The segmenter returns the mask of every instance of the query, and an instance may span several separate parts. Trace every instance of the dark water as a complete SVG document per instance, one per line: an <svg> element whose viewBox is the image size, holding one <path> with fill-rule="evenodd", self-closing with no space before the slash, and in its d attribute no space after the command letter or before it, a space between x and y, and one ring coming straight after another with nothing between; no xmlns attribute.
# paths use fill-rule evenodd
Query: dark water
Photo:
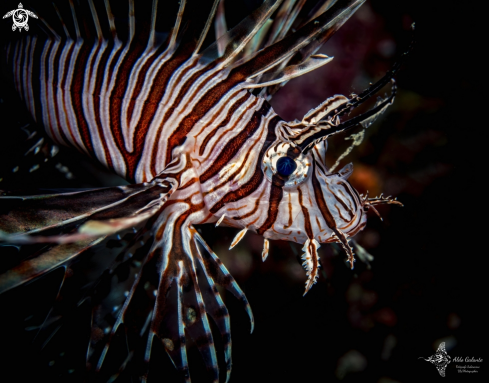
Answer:
<svg viewBox="0 0 489 383"><path fill-rule="evenodd" d="M370 82L380 78L410 39L409 26L415 20L417 27L416 48L398 77L398 97L385 116L367 131L365 139L342 163L353 162L355 169L351 181L360 192L393 194L405 204L405 208L381 207L382 223L372 214L365 230L357 236L357 241L375 257L370 269L358 261L353 272L346 267L343 253L335 246L323 245L320 250L323 272L316 286L303 298L305 275L298 261L301 246L272 241L268 261L261 263L262 238L249 233L232 251L227 250L236 230L202 226L205 239L221 258L245 292L252 306L256 325L254 333L250 336L248 319L232 296L225 296L232 320L234 366L231 382L373 382L386 383L442 380L433 365L418 358L432 355L441 341L445 341L449 356L485 358L476 374L459 373L454 362L448 366L445 381L470 382L486 381L488 368L483 338L486 333L482 312L485 302L483 293L485 245L474 228L483 217L483 188L476 189L480 175L484 174L475 149L479 129L483 129L482 112L472 105L482 74L475 71L470 53L474 51L475 22L471 21L472 11L455 2L398 1L374 0L367 3L321 51L336 58L322 69L290 82L272 101L275 110L286 119L298 118L332 94L359 92ZM67 320L68 324L42 353L30 345L36 332L32 328L41 321L55 297L61 274L55 272L43 280L0 296L0 344L5 356L0 359L0 381L10 381L11 374L17 374L17 381L34 381L42 377L54 381L85 381L84 356L88 333L87 310L82 307ZM30 121L4 79L0 91L0 168L5 176L0 189L43 187L90 187L116 184L120 181L68 150L63 149L36 172L12 174L25 134L19 127ZM349 142L340 137L330 143L330 164L344 150ZM167 382L175 381L170 362L164 358L161 366L155 367ZM16 7L16 2L6 1L0 5L1 15ZM1 264L8 263L15 250L2 250ZM189 358L199 372L199 355L192 351ZM9 33L10 23L2 20L2 37ZM236 14L251 3L236 2ZM197 371L193 380L200 381Z"/></svg>

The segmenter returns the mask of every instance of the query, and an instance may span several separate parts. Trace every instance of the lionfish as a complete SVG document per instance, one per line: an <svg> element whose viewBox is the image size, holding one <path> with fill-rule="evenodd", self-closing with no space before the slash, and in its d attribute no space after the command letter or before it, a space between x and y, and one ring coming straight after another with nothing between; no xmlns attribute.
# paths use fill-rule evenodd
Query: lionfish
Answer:
<svg viewBox="0 0 489 383"><path fill-rule="evenodd" d="M269 240L285 240L303 244L303 266L307 275L305 294L318 279L320 243L340 243L352 269L355 259L349 239L366 226L366 211L381 203L400 204L391 198L360 196L347 180L353 170L351 164L336 172L330 172L325 161L328 137L358 126L366 128L393 102L396 88L393 78L399 64L359 95L335 95L308 112L300 121L283 121L267 102L287 81L327 64L332 58L316 52L366 0L323 0L304 15L305 0L266 0L235 27L227 31L223 1L180 1L173 26L167 34L158 29L158 15L164 15L166 4L152 0L150 21L139 20L138 7L134 0L123 3L127 13L116 18L114 1L76 3L70 0L64 9L53 4L59 20L49 21L38 12L39 35L26 34L5 46L6 61L16 88L36 123L42 126L55 143L76 149L129 181L131 185L39 195L22 195L6 192L1 199L0 240L6 244L48 244L0 275L0 292L4 292L57 268L68 268L78 258L113 234L135 231L126 251L109 266L109 278L119 265L133 262L134 247L143 246L145 251L136 271L115 290L99 297L93 307L92 334L86 358L95 371L101 370L117 330L124 327L129 351L141 350L141 357L149 364L153 342L160 342L185 381L190 382L187 352L189 338L194 341L214 382L218 382L220 369L225 370L225 382L230 380L231 364L230 317L217 286L225 288L237 297L254 324L249 301L221 261L195 229L195 225L212 223L241 229L232 242L233 248L249 230L264 237L263 260L268 256ZM364 113L349 118L350 113L391 82L391 93ZM206 38L213 26L217 39L206 46ZM221 335L223 351L216 352L214 337ZM217 362L223 352L223 365ZM211 320L217 330L211 331ZM89 18L81 16L88 10Z"/></svg>

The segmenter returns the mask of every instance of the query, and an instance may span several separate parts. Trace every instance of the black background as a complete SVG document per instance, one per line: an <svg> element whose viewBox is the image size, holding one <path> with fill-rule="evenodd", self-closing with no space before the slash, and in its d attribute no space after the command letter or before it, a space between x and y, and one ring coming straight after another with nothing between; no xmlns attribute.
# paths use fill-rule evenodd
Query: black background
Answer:
<svg viewBox="0 0 489 383"><path fill-rule="evenodd" d="M261 263L261 238L250 234L232 251L226 250L237 230L224 228L202 227L205 238L227 266L247 295L255 316L255 332L250 336L248 319L232 296L225 296L232 320L234 365L231 382L296 382L329 381L389 383L423 381L487 381L486 322L483 312L485 304L485 233L478 231L487 227L483 210L486 198L479 178L484 174L476 145L484 125L484 109L476 106L484 72L477 71L477 52L485 47L477 40L479 23L473 18L479 11L462 2L369 0L321 51L336 57L323 69L290 82L272 101L273 108L285 119L298 118L327 97L337 93L360 92L368 83L381 77L410 41L409 25L416 21L416 47L397 78L399 92L396 101L383 118L368 130L365 141L342 163L353 162L356 169L351 181L360 192L395 194L406 206L379 209L384 218L382 223L372 214L366 229L356 238L375 258L370 269L358 261L353 273L346 267L343 254L336 246L324 245L320 250L324 272L310 293L302 298L305 276L297 265L301 246L272 242L268 261ZM25 331L26 324L40 320L54 298L60 275L54 273L50 277L0 296L1 381L32 381L46 378L52 381L83 381L84 336L89 332L81 314L70 320L65 332L42 354L30 345L35 331ZM47 187L86 187L118 184L121 180L111 176L69 149L64 149L37 172L10 173L19 157L23 133L18 128L29 118L4 78L0 92L0 168L5 175L1 189ZM459 374L453 362L448 366L446 378L441 378L432 364L417 358L432 356L441 341L445 341L449 356L484 358L476 374ZM231 26L255 6L254 2L227 1L226 7ZM330 143L331 164L348 144L340 136ZM165 382L176 380L170 361L164 358L160 368ZM12 35L10 20L1 20L2 40ZM2 1L0 15L17 7L16 1ZM55 166L59 163L67 167L74 178L69 179ZM191 364L199 371L199 354L190 353ZM3 251L1 262L8 262L9 251ZM196 371L192 379L200 380ZM66 374L74 366L75 372Z"/></svg>

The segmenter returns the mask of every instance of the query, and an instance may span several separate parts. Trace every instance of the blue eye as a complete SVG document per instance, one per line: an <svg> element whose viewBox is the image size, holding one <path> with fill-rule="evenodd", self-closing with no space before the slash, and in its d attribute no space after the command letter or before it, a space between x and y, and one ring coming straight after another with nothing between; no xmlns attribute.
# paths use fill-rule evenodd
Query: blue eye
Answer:
<svg viewBox="0 0 489 383"><path fill-rule="evenodd" d="M291 175L296 170L297 166L296 162L292 159L289 157L286 156L279 158L276 164L276 168L279 174L287 177Z"/></svg>

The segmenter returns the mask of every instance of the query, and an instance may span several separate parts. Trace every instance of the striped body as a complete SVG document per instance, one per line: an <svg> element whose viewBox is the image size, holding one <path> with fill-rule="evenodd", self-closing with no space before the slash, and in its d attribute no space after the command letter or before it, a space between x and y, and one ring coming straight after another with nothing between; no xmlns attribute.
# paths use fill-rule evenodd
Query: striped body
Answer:
<svg viewBox="0 0 489 383"><path fill-rule="evenodd" d="M356 125L369 124L392 103L393 95L364 114L342 123L341 119L386 83L377 84L355 97L334 96L309 112L301 121L287 122L278 117L267 101L280 84L329 62L332 58L314 53L364 1L358 0L321 1L298 25L296 33L290 31L305 2L267 0L247 18L204 50L200 50L217 8L215 31L226 30L221 1L210 2L207 21L181 1L174 28L165 40L155 29L158 2L154 0L150 27L136 28L133 0L129 1L128 39L119 39L109 0L105 0L105 16L89 1L95 33L91 38L82 38L74 5L70 2L76 35L72 37L61 17L64 37L48 26L48 36L29 36L7 46L6 53L16 87L36 122L43 126L54 141L85 153L136 185L108 189L23 198L24 205L14 208L0 220L0 239L12 242L54 242L59 244L37 255L36 268L23 263L11 273L0 274L0 293L57 267L69 265L73 258L116 232L134 228L136 235L130 247L150 235L149 251L132 277L124 282L128 293L103 298L93 319L92 332L106 333L101 337L92 337L87 356L99 372L117 329L123 325L143 340L129 347L143 350L146 362L151 358L151 343L158 338L183 376L189 381L185 336L194 338L215 382L219 381L219 369L208 317L212 317L223 340L227 381L231 370L230 319L216 285L229 289L242 303L254 324L248 301L228 271L194 228L196 224L216 222L241 229L230 247L234 247L249 229L264 237L263 260L268 256L268 239L288 240L304 244L303 265L307 274L306 293L318 279L320 243L340 242L353 269L354 255L348 240L365 226L367 209L381 203L396 203L390 199L361 197L347 180L353 169L349 164L337 173L329 172L325 161L326 137ZM290 173L278 169L278 160L287 158ZM118 309L112 322L106 317L116 300ZM107 17L107 32L98 20ZM137 321L142 315L149 327ZM180 25L186 20L186 28L179 32ZM267 22L276 10L275 21ZM27 224L17 217L29 217ZM130 262L130 255L119 262Z"/></svg>
<svg viewBox="0 0 489 383"><path fill-rule="evenodd" d="M12 48L12 65L16 86L37 122L41 122L55 142L81 150L126 179L137 182L149 182L161 173L174 158L180 167L188 167L181 175L180 190L173 198L182 198L202 192L201 196L193 198L193 205L204 203L201 214L189 224L214 222L225 214L224 224L256 231L266 238L288 240L303 243L309 238L315 238L319 243L336 241L331 225L337 222L340 229L350 237L363 228L365 221L360 197L347 181L338 176L329 174L318 153L315 158L316 166L308 182L292 189L278 190L264 177L260 166L268 146L276 144L287 134L280 119L264 99L253 95L246 89L247 83L233 81L227 69L199 63L198 57L183 58L152 46L129 49L130 44L102 41L91 46L83 41L40 41L30 36Z"/></svg>

